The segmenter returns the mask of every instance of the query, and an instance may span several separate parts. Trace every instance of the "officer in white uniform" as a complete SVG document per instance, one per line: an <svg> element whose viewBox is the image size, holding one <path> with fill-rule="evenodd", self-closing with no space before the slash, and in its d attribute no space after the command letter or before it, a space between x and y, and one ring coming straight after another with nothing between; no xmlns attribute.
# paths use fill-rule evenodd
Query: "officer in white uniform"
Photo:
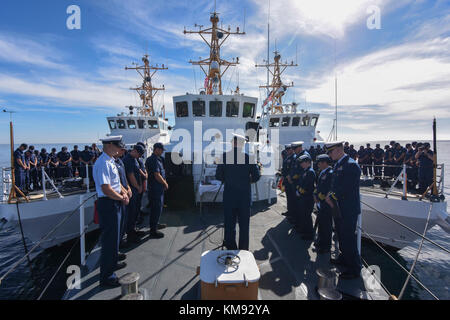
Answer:
<svg viewBox="0 0 450 320"><path fill-rule="evenodd" d="M121 185L119 172L116 166L114 156L125 146L122 142L122 136L112 136L102 140L103 146L103 154L96 160L93 170L93 176L95 183L98 196L97 208L101 233L100 283L101 286L112 287L116 287L120 286L115 271L126 266L125 262L119 263L119 251L121 212L123 204L127 205L129 201L128 194Z"/></svg>

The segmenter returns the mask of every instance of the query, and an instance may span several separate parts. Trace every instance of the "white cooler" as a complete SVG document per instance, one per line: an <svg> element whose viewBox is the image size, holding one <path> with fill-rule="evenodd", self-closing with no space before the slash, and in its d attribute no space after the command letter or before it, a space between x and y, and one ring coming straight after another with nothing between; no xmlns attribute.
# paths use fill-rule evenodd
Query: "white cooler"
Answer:
<svg viewBox="0 0 450 320"><path fill-rule="evenodd" d="M231 250L221 251L217 250L215 251L207 251L202 254L200 267L201 295L201 300L258 300L258 288L260 276L259 269L252 253L244 250Z"/></svg>

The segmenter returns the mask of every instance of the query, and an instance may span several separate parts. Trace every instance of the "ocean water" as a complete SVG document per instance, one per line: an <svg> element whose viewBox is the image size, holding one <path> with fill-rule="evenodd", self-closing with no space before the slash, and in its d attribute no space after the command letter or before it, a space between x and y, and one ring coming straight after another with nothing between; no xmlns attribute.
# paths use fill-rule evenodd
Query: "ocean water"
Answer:
<svg viewBox="0 0 450 320"><path fill-rule="evenodd" d="M0 299L36 299L55 272L71 247L71 243L62 246L41 252L29 265L26 261L0 285ZM450 256L428 242L425 242L415 268L414 275L440 299L450 299ZM381 280L391 294L398 295L407 275L388 257L375 245L369 241L363 241L362 248L362 257L371 265L378 265L381 270ZM12 264L23 256L25 252L20 234L17 230L0 230L0 276L4 274ZM48 299L60 299L65 290L65 286L67 275L65 274L66 266L73 264L79 264L79 250L77 245L74 250L43 298ZM444 164L448 169L445 173L446 197L450 200L450 141L438 141L438 162ZM415 245L407 247L397 252L389 252L402 266L409 270L415 258L419 244L418 240ZM433 299L430 295L411 278L403 299ZM450 235L436 226L428 232L427 236L446 248L450 248ZM9 145L0 145L0 167L8 167L10 160ZM62 146L67 146L70 151L75 143L70 144L35 145L36 149L44 147L49 151L53 146L59 151ZM88 236L87 241L88 250L94 246L98 238L98 232ZM368 141L374 146L379 142L383 147L389 141ZM367 142L354 142L355 149ZM81 150L87 143L78 143ZM404 145L407 141L398 141Z"/></svg>

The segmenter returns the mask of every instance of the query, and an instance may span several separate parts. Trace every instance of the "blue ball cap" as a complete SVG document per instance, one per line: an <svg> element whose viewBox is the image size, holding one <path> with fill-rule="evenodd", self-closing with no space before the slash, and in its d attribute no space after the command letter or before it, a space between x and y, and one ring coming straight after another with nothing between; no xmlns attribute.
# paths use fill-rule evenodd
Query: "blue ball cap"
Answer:
<svg viewBox="0 0 450 320"><path fill-rule="evenodd" d="M134 147L134 151L135 150L142 156L145 152L144 148L140 145L135 145Z"/></svg>
<svg viewBox="0 0 450 320"><path fill-rule="evenodd" d="M157 142L159 143L156 143L153 145L153 149L160 149L165 150L164 146L162 145L164 144Z"/></svg>

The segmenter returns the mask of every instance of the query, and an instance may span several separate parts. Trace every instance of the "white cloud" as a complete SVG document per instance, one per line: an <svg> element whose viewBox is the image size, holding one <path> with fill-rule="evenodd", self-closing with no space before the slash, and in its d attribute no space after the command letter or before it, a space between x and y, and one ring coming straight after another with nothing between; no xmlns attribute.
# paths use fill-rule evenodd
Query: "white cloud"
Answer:
<svg viewBox="0 0 450 320"><path fill-rule="evenodd" d="M444 107L450 99L449 81L450 77L450 60L447 55L450 50L450 38L440 38L424 42L410 43L383 50L370 54L344 65L338 66L338 79L339 105L345 105L349 112L354 106L356 112L360 106L374 106L370 112L374 114L388 116L392 118L408 120L430 118L433 114L440 117L450 118L450 110ZM315 88L305 91L310 101L334 105L334 77L330 75L322 79L322 84Z"/></svg>
<svg viewBox="0 0 450 320"><path fill-rule="evenodd" d="M387 11L386 6L392 0L316 0L312 1L308 0L279 0L271 2L270 18L272 31L277 39L282 39L292 35L292 33L298 33L316 35L328 35L340 38L344 36L347 28L358 22L361 23L361 28L366 28L366 19L371 15L366 12L370 6L375 5L379 7L384 14ZM267 21L268 6L268 1L253 0L259 7L259 21L263 22ZM396 1L402 3L406 1Z"/></svg>
<svg viewBox="0 0 450 320"><path fill-rule="evenodd" d="M0 62L10 62L20 64L32 65L45 68L56 69L63 69L67 67L55 61L59 61L61 58L61 53L57 50L52 50L46 45L20 36L7 34L0 34Z"/></svg>

